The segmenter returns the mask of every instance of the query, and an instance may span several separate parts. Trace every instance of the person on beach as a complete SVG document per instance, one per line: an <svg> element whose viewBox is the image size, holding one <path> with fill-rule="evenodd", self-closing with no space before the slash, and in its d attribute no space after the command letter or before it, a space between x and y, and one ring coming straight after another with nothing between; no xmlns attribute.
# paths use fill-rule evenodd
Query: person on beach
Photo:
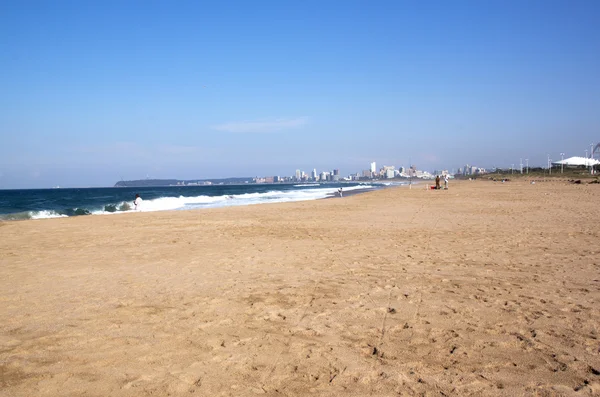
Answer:
<svg viewBox="0 0 600 397"><path fill-rule="evenodd" d="M440 179L439 175L437 175L435 181L435 187L436 185L435 189L440 189Z"/></svg>
<svg viewBox="0 0 600 397"><path fill-rule="evenodd" d="M136 194L134 202L134 209L137 210L141 210L141 204L143 200L142 199L139 194Z"/></svg>
<svg viewBox="0 0 600 397"><path fill-rule="evenodd" d="M341 186L338 190L338 193L341 198L343 194L342 192L342 188Z"/></svg>
<svg viewBox="0 0 600 397"><path fill-rule="evenodd" d="M448 175L445 175L444 178L444 189L447 190L448 188Z"/></svg>

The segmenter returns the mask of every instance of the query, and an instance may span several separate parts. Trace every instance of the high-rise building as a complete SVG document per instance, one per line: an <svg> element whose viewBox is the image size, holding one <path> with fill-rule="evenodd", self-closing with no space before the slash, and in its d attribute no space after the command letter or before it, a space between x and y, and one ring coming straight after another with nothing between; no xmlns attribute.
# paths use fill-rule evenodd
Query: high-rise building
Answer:
<svg viewBox="0 0 600 397"><path fill-rule="evenodd" d="M296 180L300 180L301 178L301 171L297 169L295 173L295 176Z"/></svg>
<svg viewBox="0 0 600 397"><path fill-rule="evenodd" d="M335 169L334 168L333 173L334 176L339 175L339 169Z"/></svg>
<svg viewBox="0 0 600 397"><path fill-rule="evenodd" d="M376 174L376 162L372 162L370 165L370 172L374 174L375 172Z"/></svg>
<svg viewBox="0 0 600 397"><path fill-rule="evenodd" d="M409 171L409 176L412 177L416 177L417 175L417 167L415 165L411 165Z"/></svg>
<svg viewBox="0 0 600 397"><path fill-rule="evenodd" d="M316 169L313 169L312 174L311 176L313 180L317 180L318 176Z"/></svg>

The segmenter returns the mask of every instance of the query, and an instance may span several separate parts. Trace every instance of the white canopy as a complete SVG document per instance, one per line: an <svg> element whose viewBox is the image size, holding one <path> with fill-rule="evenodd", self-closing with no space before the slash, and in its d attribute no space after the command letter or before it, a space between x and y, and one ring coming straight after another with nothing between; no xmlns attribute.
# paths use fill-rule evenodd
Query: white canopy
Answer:
<svg viewBox="0 0 600 397"><path fill-rule="evenodd" d="M587 166L585 167L594 166L600 164L600 161L597 160L592 158L578 157L572 157L560 161L552 162L553 165L577 166Z"/></svg>

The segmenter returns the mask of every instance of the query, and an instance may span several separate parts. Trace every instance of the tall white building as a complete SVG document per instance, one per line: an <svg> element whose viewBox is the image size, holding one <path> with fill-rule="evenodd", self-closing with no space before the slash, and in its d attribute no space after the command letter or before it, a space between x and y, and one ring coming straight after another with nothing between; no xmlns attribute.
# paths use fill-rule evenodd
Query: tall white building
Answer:
<svg viewBox="0 0 600 397"><path fill-rule="evenodd" d="M312 174L311 176L313 180L317 180L318 175L316 169L313 169Z"/></svg>
<svg viewBox="0 0 600 397"><path fill-rule="evenodd" d="M370 165L370 169L371 173L376 173L376 162L372 162Z"/></svg>

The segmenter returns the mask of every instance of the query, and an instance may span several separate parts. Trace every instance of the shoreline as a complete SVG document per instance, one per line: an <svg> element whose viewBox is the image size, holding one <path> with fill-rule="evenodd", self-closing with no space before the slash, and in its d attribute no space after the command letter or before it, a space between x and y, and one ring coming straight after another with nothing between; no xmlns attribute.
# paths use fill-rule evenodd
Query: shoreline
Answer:
<svg viewBox="0 0 600 397"><path fill-rule="evenodd" d="M125 204L130 208L134 205L127 201L116 204L110 204L104 205L104 211L96 210L89 210L81 207L59 210L52 209L32 210L14 213L0 214L0 222L64 218L69 218L92 215L96 216L101 215L112 215L129 213L164 212L195 210L204 210L212 208L225 208L229 207L279 203L286 202L293 202L310 201L338 197L336 193L327 193L324 197L310 198L300 198L278 201L279 200L270 201L267 199L262 202L251 202L218 205L214 206L208 205L204 207L200 206L193 208L184 208L144 209L138 211L130 209L126 210L117 209ZM395 186L403 186L401 185L394 185L390 186L379 184L367 189L351 189L362 185L357 184L350 186L350 190L344 191L344 196L348 196ZM147 206L154 201L173 199L178 198L175 196L161 196L145 200L142 203ZM210 199L225 197L227 200L234 199L237 195L242 197L249 193L240 193L238 194L225 194L221 196L201 196ZM310 193L309 189L299 189L295 190L281 191L282 194L297 193ZM183 197L185 200L197 198L193 196ZM105 210L109 206L114 210L111 211ZM255 194L253 191L248 194Z"/></svg>

